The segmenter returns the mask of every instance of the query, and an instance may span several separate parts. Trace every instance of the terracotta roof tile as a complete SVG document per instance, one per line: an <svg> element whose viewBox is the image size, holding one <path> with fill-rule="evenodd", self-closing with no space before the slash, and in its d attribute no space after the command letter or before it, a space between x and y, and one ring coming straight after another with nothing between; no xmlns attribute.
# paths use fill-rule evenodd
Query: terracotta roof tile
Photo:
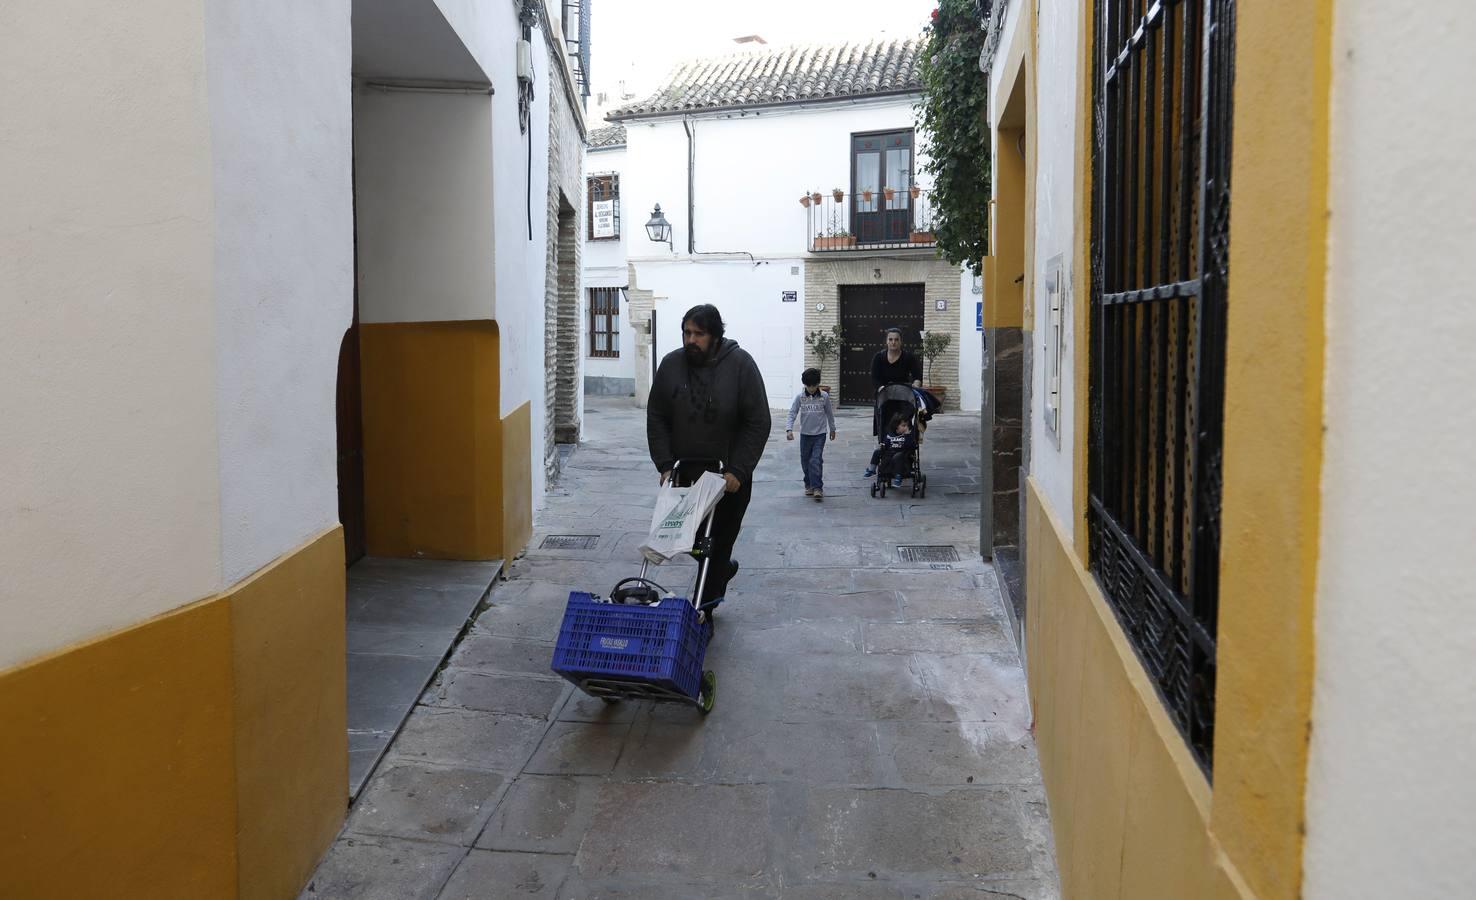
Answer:
<svg viewBox="0 0 1476 900"><path fill-rule="evenodd" d="M663 86L648 97L615 110L608 118L613 121L649 115L811 101L921 91L920 56L924 41L919 37L834 45L802 45L741 52L682 63L673 70Z"/></svg>

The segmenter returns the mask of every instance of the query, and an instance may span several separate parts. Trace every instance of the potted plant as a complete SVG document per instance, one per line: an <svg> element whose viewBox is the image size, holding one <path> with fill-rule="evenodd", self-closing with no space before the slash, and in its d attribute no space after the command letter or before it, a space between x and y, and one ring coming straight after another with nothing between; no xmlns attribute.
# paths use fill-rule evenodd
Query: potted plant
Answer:
<svg viewBox="0 0 1476 900"><path fill-rule="evenodd" d="M873 198L873 189L870 187L866 187L861 190L862 199L865 203L870 204Z"/></svg>
<svg viewBox="0 0 1476 900"><path fill-rule="evenodd" d="M811 204L811 196L808 194L804 194L799 200L800 204L805 208L810 208Z"/></svg>
<svg viewBox="0 0 1476 900"><path fill-rule="evenodd" d="M832 195L836 203L841 203L844 199L844 190L838 187L832 189Z"/></svg>
<svg viewBox="0 0 1476 900"><path fill-rule="evenodd" d="M891 187L883 187L883 198L889 203L895 198L895 190Z"/></svg>
<svg viewBox="0 0 1476 900"><path fill-rule="evenodd" d="M913 184L909 189L910 196L915 200L919 198L922 190L919 185Z"/></svg>
<svg viewBox="0 0 1476 900"><path fill-rule="evenodd" d="M855 245L855 238L846 228L832 228L824 234L816 237L815 250L839 249Z"/></svg>
<svg viewBox="0 0 1476 900"><path fill-rule="evenodd" d="M931 376L936 359L944 353L951 343L951 334L936 332L924 332L922 352L925 358L928 385L927 390L938 398L940 403L944 400L946 388L935 383Z"/></svg>
<svg viewBox="0 0 1476 900"><path fill-rule="evenodd" d="M935 236L931 230L922 230L915 227L910 236L910 242L916 244L934 243L936 239Z"/></svg>
<svg viewBox="0 0 1476 900"><path fill-rule="evenodd" d="M831 358L838 358L843 340L843 334L839 325L833 325L828 331L820 330L812 331L805 337L805 341L817 359L817 365L821 372L821 378L823 383L826 361ZM829 385L822 383L819 389L827 391L831 389Z"/></svg>
<svg viewBox="0 0 1476 900"><path fill-rule="evenodd" d="M822 202L824 196L819 192L817 191L810 194L810 198L814 206L818 208Z"/></svg>

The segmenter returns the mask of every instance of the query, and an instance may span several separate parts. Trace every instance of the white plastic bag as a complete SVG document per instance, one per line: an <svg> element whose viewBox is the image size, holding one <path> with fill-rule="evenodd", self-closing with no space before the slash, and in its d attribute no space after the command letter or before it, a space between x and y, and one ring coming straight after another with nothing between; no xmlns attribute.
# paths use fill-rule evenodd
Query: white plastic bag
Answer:
<svg viewBox="0 0 1476 900"><path fill-rule="evenodd" d="M726 487L724 476L705 471L691 487L673 487L670 479L659 491L647 540L638 548L644 557L653 563L660 564L681 553L689 552L696 542L699 527L707 515L721 499Z"/></svg>

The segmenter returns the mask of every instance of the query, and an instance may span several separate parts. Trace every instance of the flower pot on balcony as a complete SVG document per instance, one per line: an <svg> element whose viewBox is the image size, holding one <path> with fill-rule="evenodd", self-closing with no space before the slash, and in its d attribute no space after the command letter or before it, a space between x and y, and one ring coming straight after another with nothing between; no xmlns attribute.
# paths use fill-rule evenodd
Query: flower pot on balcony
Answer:
<svg viewBox="0 0 1476 900"><path fill-rule="evenodd" d="M873 191L869 189L861 191L863 201L868 204L873 200Z"/></svg>
<svg viewBox="0 0 1476 900"><path fill-rule="evenodd" d="M818 191L810 194L810 198L814 206L819 207L823 199L823 195Z"/></svg>
<svg viewBox="0 0 1476 900"><path fill-rule="evenodd" d="M915 231L910 232L910 242L915 244L934 243L936 239L934 234L930 231Z"/></svg>
<svg viewBox="0 0 1476 900"><path fill-rule="evenodd" d="M811 205L811 197L807 194L802 196L799 200L800 204L805 208L809 208Z"/></svg>
<svg viewBox="0 0 1476 900"><path fill-rule="evenodd" d="M832 195L835 202L839 203L844 200L844 190L837 188L832 190Z"/></svg>
<svg viewBox="0 0 1476 900"><path fill-rule="evenodd" d="M921 189L920 186L914 185L909 188L910 196L915 200L919 198L921 193Z"/></svg>
<svg viewBox="0 0 1476 900"><path fill-rule="evenodd" d="M840 249L855 246L855 237L851 235L844 235L842 236L817 236L815 239L815 250L823 250Z"/></svg>
<svg viewBox="0 0 1476 900"><path fill-rule="evenodd" d="M895 191L892 187L883 188L883 195L885 200L890 203L895 198Z"/></svg>

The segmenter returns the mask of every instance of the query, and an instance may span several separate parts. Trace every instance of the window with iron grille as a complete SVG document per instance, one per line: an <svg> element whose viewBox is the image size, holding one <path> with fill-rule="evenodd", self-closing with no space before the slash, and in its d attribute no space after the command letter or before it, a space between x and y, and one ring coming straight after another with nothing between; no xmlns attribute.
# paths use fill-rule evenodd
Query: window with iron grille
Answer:
<svg viewBox="0 0 1476 900"><path fill-rule="evenodd" d="M1231 0L1095 0L1092 285L1091 303L1090 554L1094 575L1193 753L1208 773L1212 767L1220 548L1221 468L1235 1Z"/></svg>
<svg viewBox="0 0 1476 900"><path fill-rule="evenodd" d="M589 312L590 356L600 358L618 358L620 333L619 314L619 300L622 288L590 288L589 293Z"/></svg>
<svg viewBox="0 0 1476 900"><path fill-rule="evenodd" d="M588 239L593 240L611 240L620 238L619 174L605 174L592 176L587 179L588 215Z"/></svg>

